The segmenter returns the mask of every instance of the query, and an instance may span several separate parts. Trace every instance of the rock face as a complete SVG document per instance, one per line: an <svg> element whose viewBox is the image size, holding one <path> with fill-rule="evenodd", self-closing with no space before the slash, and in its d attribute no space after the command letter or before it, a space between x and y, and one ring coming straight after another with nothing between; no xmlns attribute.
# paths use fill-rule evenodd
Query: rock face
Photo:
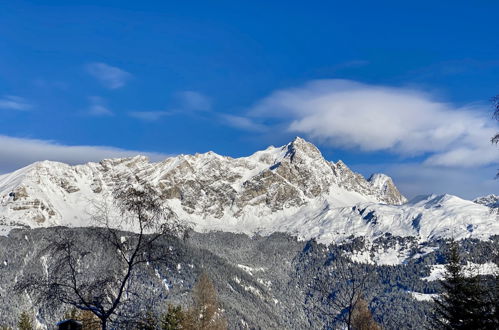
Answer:
<svg viewBox="0 0 499 330"><path fill-rule="evenodd" d="M499 207L499 196L491 194L492 195L490 195L479 197L473 200L473 202L478 203L476 204L484 205L491 208L498 209Z"/></svg>
<svg viewBox="0 0 499 330"><path fill-rule="evenodd" d="M147 158L141 156L123 159L106 159L99 163L71 166L61 163L45 161L36 163L12 173L0 176L0 215L4 221L24 222L28 226L71 224L77 218L82 221L85 208L89 201L107 199L118 179L131 173L154 185L165 202L187 217L216 219L244 217L257 209L259 214L266 215L306 205L315 200L326 199L334 206L343 206L360 202L377 202L389 204L401 204L406 201L388 176L374 174L368 181L361 175L353 172L341 161L335 163L325 160L318 149L312 144L300 138L280 148L271 147L247 157L235 159L210 152L203 154L175 156L158 163L150 163Z"/></svg>

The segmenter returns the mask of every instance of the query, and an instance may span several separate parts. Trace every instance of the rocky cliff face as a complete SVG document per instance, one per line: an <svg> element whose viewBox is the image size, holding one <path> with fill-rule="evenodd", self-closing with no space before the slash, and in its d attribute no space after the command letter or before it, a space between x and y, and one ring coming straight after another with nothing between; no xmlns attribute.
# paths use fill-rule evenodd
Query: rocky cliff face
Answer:
<svg viewBox="0 0 499 330"><path fill-rule="evenodd" d="M490 195L479 197L473 200L473 202L478 203L476 204L484 205L491 208L495 209L499 209L499 196L491 194L492 195Z"/></svg>
<svg viewBox="0 0 499 330"><path fill-rule="evenodd" d="M31 226L47 226L82 222L89 203L95 200L106 200L116 183L121 177L133 174L153 184L164 201L184 217L209 219L239 218L257 210L260 215L267 215L304 206L318 199L328 200L332 206L343 206L360 202L377 202L389 204L401 204L406 201L388 176L374 175L368 181L361 175L353 172L342 162L335 163L325 160L318 149L310 143L300 138L296 139L281 148L271 147L247 157L235 159L210 152L203 154L175 156L158 163L150 163L147 158L140 156L124 159L109 159L96 163L74 166L49 161L39 162L7 175L0 176L0 218L3 223L21 223Z"/></svg>

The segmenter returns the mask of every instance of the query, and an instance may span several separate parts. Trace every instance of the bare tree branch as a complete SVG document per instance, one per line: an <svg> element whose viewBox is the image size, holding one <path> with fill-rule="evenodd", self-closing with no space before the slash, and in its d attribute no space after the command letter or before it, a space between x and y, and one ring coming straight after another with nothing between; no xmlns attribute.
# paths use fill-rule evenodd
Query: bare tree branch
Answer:
<svg viewBox="0 0 499 330"><path fill-rule="evenodd" d="M331 263L325 267L327 272L323 277L317 277L314 285L319 294L319 308L322 314L326 316L332 323L342 323L348 329L352 329L353 316L353 312L361 300L365 298L368 287L375 276L373 265L362 265L352 262L348 257L341 255L337 255Z"/></svg>

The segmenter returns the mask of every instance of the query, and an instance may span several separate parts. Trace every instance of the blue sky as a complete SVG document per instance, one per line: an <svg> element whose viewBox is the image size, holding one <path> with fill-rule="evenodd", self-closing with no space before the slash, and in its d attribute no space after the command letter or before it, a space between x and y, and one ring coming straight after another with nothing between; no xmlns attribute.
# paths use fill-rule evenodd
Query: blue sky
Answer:
<svg viewBox="0 0 499 330"><path fill-rule="evenodd" d="M420 1L412 3L397 1L250 1L45 1L4 1L0 6L0 172L9 171L37 160L48 159L77 163L142 152L157 160L171 154L213 151L234 157L248 155L269 145L283 145L298 134L319 146L326 158L334 161L341 159L364 175L379 171L390 174L406 195L447 192L468 198L497 191L498 182L493 179L499 160L499 150L487 142L498 126L492 120L490 98L499 92L499 23L496 17L499 7L498 1Z"/></svg>

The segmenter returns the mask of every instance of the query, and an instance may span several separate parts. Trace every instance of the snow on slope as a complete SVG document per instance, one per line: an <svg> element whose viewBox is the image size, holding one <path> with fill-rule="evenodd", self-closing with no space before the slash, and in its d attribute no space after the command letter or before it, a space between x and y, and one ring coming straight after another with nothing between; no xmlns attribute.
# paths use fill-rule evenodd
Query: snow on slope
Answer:
<svg viewBox="0 0 499 330"><path fill-rule="evenodd" d="M479 264L468 262L464 269L464 276L472 276L481 275L481 276L498 274L499 268L495 263L489 262L483 264ZM422 278L423 280L428 281L433 281L442 280L446 272L445 265L440 264L431 266L430 276Z"/></svg>
<svg viewBox="0 0 499 330"><path fill-rule="evenodd" d="M419 198L407 203L388 176L377 173L367 180L359 174L353 172L341 161L335 163L325 160L315 146L299 138L282 147L271 147L247 157L234 159L211 153L175 156L158 163L151 163L144 157L105 160L101 162L75 166L49 161L39 162L9 174L0 176L0 225L37 227L63 225L68 226L91 226L90 217L92 203L111 200L111 191L118 180L132 174L154 185L164 202L172 208L180 218L191 223L197 231L217 230L235 232L269 234L276 231L292 233L303 239L315 238L324 243L339 242L353 235L374 239L388 233L398 236L416 236L422 241L442 237L474 237L484 239L499 232L497 217L488 207L447 195Z"/></svg>

